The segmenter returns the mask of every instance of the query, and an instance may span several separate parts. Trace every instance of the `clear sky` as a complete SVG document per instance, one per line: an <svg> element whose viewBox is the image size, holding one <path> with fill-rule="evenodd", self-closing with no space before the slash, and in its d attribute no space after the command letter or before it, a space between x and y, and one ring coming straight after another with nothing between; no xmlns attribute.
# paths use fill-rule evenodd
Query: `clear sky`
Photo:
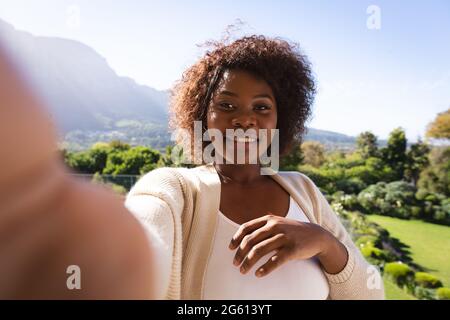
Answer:
<svg viewBox="0 0 450 320"><path fill-rule="evenodd" d="M257 0L235 1L171 1L126 0L119 1L97 0L0 0L0 17L21 30L25 30L37 35L54 36L78 40L92 47L103 56L118 74L134 78L137 82L159 89L167 89L180 77L184 69L195 61L204 50L196 46L209 39L219 39L227 26L239 19L246 22L239 34L255 33L282 37L298 43L313 64L319 89L310 126L354 135L369 129L381 138L386 138L392 129L399 126L405 128L408 138L414 141L418 135L423 135L426 126L436 115L450 107L450 0L413 1L401 0L315 0L271 1Z"/></svg>

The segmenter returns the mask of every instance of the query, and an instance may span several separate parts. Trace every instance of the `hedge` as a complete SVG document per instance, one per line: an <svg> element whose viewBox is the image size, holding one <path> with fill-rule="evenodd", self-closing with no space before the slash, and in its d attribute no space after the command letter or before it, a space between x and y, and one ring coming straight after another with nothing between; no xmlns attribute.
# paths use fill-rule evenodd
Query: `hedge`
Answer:
<svg viewBox="0 0 450 320"><path fill-rule="evenodd" d="M377 247L381 245L381 238L373 235L363 235L358 238L355 243L357 246L362 248L363 246L370 245Z"/></svg>
<svg viewBox="0 0 450 320"><path fill-rule="evenodd" d="M442 287L442 282L435 276L425 272L416 272L414 278L414 280L415 284L425 288L437 288Z"/></svg>
<svg viewBox="0 0 450 320"><path fill-rule="evenodd" d="M450 288L445 287L441 287L436 290L436 298L439 300L450 300Z"/></svg>
<svg viewBox="0 0 450 320"><path fill-rule="evenodd" d="M389 277L396 283L400 286L402 287L410 282L414 276L414 271L406 264L399 262L393 262L389 263L386 263L384 267L384 271L388 277Z"/></svg>

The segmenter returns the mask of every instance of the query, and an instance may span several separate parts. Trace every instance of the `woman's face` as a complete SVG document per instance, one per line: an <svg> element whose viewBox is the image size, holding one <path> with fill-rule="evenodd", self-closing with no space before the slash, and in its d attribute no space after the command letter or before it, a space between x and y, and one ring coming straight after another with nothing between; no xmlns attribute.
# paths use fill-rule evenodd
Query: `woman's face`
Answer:
<svg viewBox="0 0 450 320"><path fill-rule="evenodd" d="M211 100L207 115L207 129L216 129L222 133L223 139L220 144L212 138L216 154L224 145L225 156L219 151L222 156L227 162L232 161L241 164L243 160L238 161L238 152L245 152L245 164L250 163L250 159L255 160L253 156L256 152L256 148L259 147L257 153L259 155L263 154L270 143L271 137L271 129L276 129L277 123L277 107L273 91L267 82L247 72L238 70L226 70ZM258 138L263 131L267 131L267 143L264 145L264 140L252 139L243 140L235 137L226 137L227 129L241 129L245 132L247 136ZM232 148L234 156L231 156L228 148ZM240 131L235 131L236 136Z"/></svg>

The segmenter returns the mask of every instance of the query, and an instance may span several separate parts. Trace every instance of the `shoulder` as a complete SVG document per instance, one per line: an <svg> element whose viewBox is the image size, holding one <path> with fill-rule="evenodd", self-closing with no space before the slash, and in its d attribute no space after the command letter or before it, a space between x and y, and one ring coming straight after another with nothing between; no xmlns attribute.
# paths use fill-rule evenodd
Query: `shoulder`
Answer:
<svg viewBox="0 0 450 320"><path fill-rule="evenodd" d="M218 176L216 170L212 164L208 164L190 168L184 167L164 167L156 169L151 172L147 174L143 177L144 181L150 179L157 179L161 182L181 182L182 184L186 184L190 187L195 187L201 181L205 182L209 181L212 177L216 177L218 180Z"/></svg>
<svg viewBox="0 0 450 320"><path fill-rule="evenodd" d="M184 168L162 167L159 168L155 169L145 174L140 180L148 180L152 179L165 180L169 181L177 179L177 175L185 173L190 169Z"/></svg>
<svg viewBox="0 0 450 320"><path fill-rule="evenodd" d="M145 195L155 196L163 200L176 206L180 203L180 199L193 199L199 188L199 174L195 168L192 169L183 167L162 167L153 170L140 178L128 193L126 203L136 196Z"/></svg>
<svg viewBox="0 0 450 320"><path fill-rule="evenodd" d="M151 190L160 189L170 189L177 188L180 184L180 177L186 177L189 169L183 168L161 167L153 170L147 173L140 178L132 188L130 191L130 194L136 193L140 193Z"/></svg>

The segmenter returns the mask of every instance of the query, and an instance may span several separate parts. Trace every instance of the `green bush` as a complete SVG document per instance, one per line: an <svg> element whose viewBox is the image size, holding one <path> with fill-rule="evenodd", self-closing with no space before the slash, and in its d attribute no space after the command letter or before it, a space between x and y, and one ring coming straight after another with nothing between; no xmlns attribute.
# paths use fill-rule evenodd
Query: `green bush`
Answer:
<svg viewBox="0 0 450 320"><path fill-rule="evenodd" d="M378 237L381 235L380 228L377 226L371 223L369 224L361 224L356 230L358 233L366 235L370 235Z"/></svg>
<svg viewBox="0 0 450 320"><path fill-rule="evenodd" d="M434 300L436 297L436 293L434 289L425 288L420 286L416 286L414 289L413 293L416 298L423 300Z"/></svg>
<svg viewBox="0 0 450 320"><path fill-rule="evenodd" d="M386 183L382 182L378 183L370 186L362 191L358 195L358 200L360 204L365 210L367 212L375 212L379 211L380 206L379 201L380 199L384 199L385 195L385 189Z"/></svg>
<svg viewBox="0 0 450 320"><path fill-rule="evenodd" d="M447 199L442 199L439 206L435 207L435 210L433 216L433 220L436 222L444 224L450 225L450 198L445 198Z"/></svg>
<svg viewBox="0 0 450 320"><path fill-rule="evenodd" d="M389 262L391 263L386 263L384 267L384 271L387 276L398 285L402 287L409 284L413 280L414 276L414 271L406 264L399 262Z"/></svg>
<svg viewBox="0 0 450 320"><path fill-rule="evenodd" d="M387 253L383 250L375 247L369 244L368 245L364 245L360 247L360 249L364 257L368 258L370 257L377 260L382 261L388 261L389 257Z"/></svg>
<svg viewBox="0 0 450 320"><path fill-rule="evenodd" d="M419 188L416 193L415 195L416 199L421 201L426 199L426 198L429 194L430 193L426 190Z"/></svg>
<svg viewBox="0 0 450 320"><path fill-rule="evenodd" d="M341 203L345 210L357 210L359 207L359 203L356 195L354 194L346 194L342 191L338 191L334 193L333 194L333 195L328 197L327 199L331 202L337 202Z"/></svg>
<svg viewBox="0 0 450 320"><path fill-rule="evenodd" d="M420 207L416 206L412 206L411 208L410 215L413 218L420 218L420 217L422 214L422 209Z"/></svg>
<svg viewBox="0 0 450 320"><path fill-rule="evenodd" d="M363 235L356 240L355 243L358 247L366 246L367 245L371 245L375 247L379 247L381 244L381 240L379 237L372 235Z"/></svg>
<svg viewBox="0 0 450 320"><path fill-rule="evenodd" d="M108 174L123 174L138 175L146 173L156 168L162 156L160 152L154 149L142 146L131 147L130 145L117 141L113 141L109 143L97 143L88 150L77 152L65 152L64 157L66 164L78 173L95 174L93 173Z"/></svg>
<svg viewBox="0 0 450 320"><path fill-rule="evenodd" d="M416 285L426 288L437 288L442 287L442 282L435 276L428 273L422 272L416 272L414 277L414 281Z"/></svg>
<svg viewBox="0 0 450 320"><path fill-rule="evenodd" d="M380 239L388 235L387 231L383 229L378 225L374 223L368 222L367 218L363 215L358 212L352 212L346 211L346 218L350 224L350 228L352 233L357 239L363 236L372 236L376 237ZM376 245L381 244L377 242Z"/></svg>
<svg viewBox="0 0 450 320"><path fill-rule="evenodd" d="M368 213L375 212L386 215L402 218L406 218L417 217L421 212L421 208L417 206L416 192L415 187L403 181L395 181L390 183L380 182L365 189L358 194L358 200L362 208Z"/></svg>
<svg viewBox="0 0 450 320"><path fill-rule="evenodd" d="M450 300L450 288L445 287L441 287L436 290L436 298L439 300Z"/></svg>
<svg viewBox="0 0 450 320"><path fill-rule="evenodd" d="M356 194L360 192L362 190L367 187L367 183L366 185L360 178L356 177L345 177L345 178L337 180L334 185L337 190L341 190L346 193L349 194Z"/></svg>
<svg viewBox="0 0 450 320"><path fill-rule="evenodd" d="M309 165L303 165L299 167L299 171L303 173L309 177L321 190L325 190L325 192L331 194L335 192L331 192L326 187L330 182L329 178L325 176L325 175L322 170L320 170Z"/></svg>

